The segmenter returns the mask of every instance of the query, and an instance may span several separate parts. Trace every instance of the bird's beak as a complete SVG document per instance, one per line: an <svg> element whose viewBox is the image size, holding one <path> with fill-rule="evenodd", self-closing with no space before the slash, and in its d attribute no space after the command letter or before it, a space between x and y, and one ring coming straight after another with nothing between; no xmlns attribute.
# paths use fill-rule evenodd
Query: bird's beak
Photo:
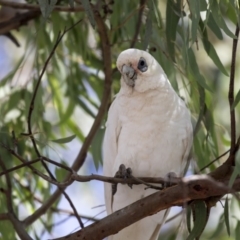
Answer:
<svg viewBox="0 0 240 240"><path fill-rule="evenodd" d="M135 70L130 66L126 65L123 65L122 68L122 72L121 70L123 78L126 84L131 87L134 87L135 83L135 81L137 78L137 74Z"/></svg>

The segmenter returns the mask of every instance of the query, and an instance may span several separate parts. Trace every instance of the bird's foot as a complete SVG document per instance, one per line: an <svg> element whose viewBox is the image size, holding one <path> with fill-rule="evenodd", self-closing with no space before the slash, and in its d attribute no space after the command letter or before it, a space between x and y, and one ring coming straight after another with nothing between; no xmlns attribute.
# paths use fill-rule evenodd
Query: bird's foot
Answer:
<svg viewBox="0 0 240 240"><path fill-rule="evenodd" d="M164 188L170 187L176 184L176 181L175 181L177 177L177 174L174 172L170 172L166 174L164 178L165 181L163 185Z"/></svg>
<svg viewBox="0 0 240 240"><path fill-rule="evenodd" d="M119 178L125 179L130 178L131 178L132 174L132 172L131 168L126 168L124 164L122 164L120 165L118 170L114 176L114 177ZM112 185L112 197L117 191L117 183L113 184ZM132 184L128 184L129 187L132 188Z"/></svg>

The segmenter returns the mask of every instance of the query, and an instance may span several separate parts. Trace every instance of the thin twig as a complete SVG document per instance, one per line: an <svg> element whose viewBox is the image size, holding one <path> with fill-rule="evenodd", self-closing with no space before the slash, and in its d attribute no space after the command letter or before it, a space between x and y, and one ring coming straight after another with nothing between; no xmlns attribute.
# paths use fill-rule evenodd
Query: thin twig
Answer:
<svg viewBox="0 0 240 240"><path fill-rule="evenodd" d="M51 210L58 213L66 214L72 217L73 216L75 216L75 214L71 211L64 209L62 209L51 207ZM79 215L80 217L87 220L95 222L100 221L100 219L96 219L96 218L80 214Z"/></svg>
<svg viewBox="0 0 240 240"><path fill-rule="evenodd" d="M16 170L33 164L43 159L44 160L47 162L52 163L54 165L64 169L72 173L73 173L73 170L69 167L63 164L59 163L44 156L41 156L33 160L28 161L26 160L21 164L19 165L6 170L7 171L4 171L0 172L0 176L4 175L5 174ZM17 154L16 154L15 150L13 150L4 145L5 144L0 143L0 146L4 148L14 155L15 156L20 160L22 160L18 157L21 157Z"/></svg>
<svg viewBox="0 0 240 240"><path fill-rule="evenodd" d="M10 31L14 29L18 29L22 26L27 24L30 21L34 19L39 17L41 13L40 11L36 10L31 10L33 11L29 11L17 14L13 17L9 19L6 21L0 22L0 35L5 34L6 34Z"/></svg>
<svg viewBox="0 0 240 240"><path fill-rule="evenodd" d="M34 109L34 105L38 90L43 76L50 61L54 54L56 49L61 41L65 34L72 29L83 20L81 19L78 21L70 27L65 29L62 34L60 31L57 37L57 39L52 50L49 55L45 63L41 72L33 93L32 98L30 102L29 110L27 120L28 132L27 134L30 138L32 142L35 151L38 157L42 157L39 151L35 140L33 136L31 125L32 114ZM65 197L76 214L76 217L82 229L84 227L83 223L79 217L78 216L77 211L70 198L63 189L59 189L59 190ZM43 165L45 169L48 173L52 180L56 181L57 182L54 176L49 169L47 165L44 161L44 158L41 158L42 165Z"/></svg>
<svg viewBox="0 0 240 240"><path fill-rule="evenodd" d="M9 173L6 173L5 175L7 188L5 192L6 198L6 204L8 212L8 220L10 220L15 230L21 239L28 240L32 240L32 239L25 230L23 225L16 216L14 212L13 207L12 193L13 193L12 189L12 185ZM3 171L6 171L6 168L4 163L1 157L0 158L0 165Z"/></svg>
<svg viewBox="0 0 240 240"><path fill-rule="evenodd" d="M134 176L132 174L130 178L132 178L137 182L146 186L148 187L146 188L150 188L158 190L162 190L164 188L162 187L156 186L148 183L139 178L137 178Z"/></svg>
<svg viewBox="0 0 240 240"><path fill-rule="evenodd" d="M231 149L228 150L213 160L205 166L200 169L199 172L201 172L207 168L215 162L224 156L231 151L229 150Z"/></svg>
<svg viewBox="0 0 240 240"><path fill-rule="evenodd" d="M164 222L166 223L171 222L173 220L182 215L184 210L182 209L180 212L171 217Z"/></svg>
<svg viewBox="0 0 240 240"><path fill-rule="evenodd" d="M184 179L182 183L175 186L167 189L163 191L158 191L131 204L119 210L104 218L100 221L89 226L81 230L67 236L54 239L57 240L62 240L67 239L71 240L76 239L80 240L87 239L96 240L103 239L108 236L115 234L122 229L138 221L143 218L156 213L162 210L167 209L173 206L182 206L188 202L192 200L199 199L205 199L214 196L224 195L228 193L232 193L234 191L227 187L228 182L220 183L206 176L192 176ZM240 179L238 179L234 184L234 190L240 189L239 183ZM188 194L183 194L183 191L187 193Z"/></svg>
<svg viewBox="0 0 240 240"><path fill-rule="evenodd" d="M40 158L39 158L32 160L21 164L17 166L13 167L9 169L4 170L1 172L0 173L0 177L3 175L5 175L11 172L15 171L19 169L35 163L40 161Z"/></svg>
<svg viewBox="0 0 240 240"><path fill-rule="evenodd" d="M141 6L131 11L131 13L118 25L112 29L111 28L111 32L113 32L119 29L120 28L122 28L127 22L128 24L129 19L131 19L136 13L139 9L140 7L141 9Z"/></svg>
<svg viewBox="0 0 240 240"><path fill-rule="evenodd" d="M0 5L10 7L17 9L35 10L39 10L40 12L40 7L39 5L24 3L9 1L4 0L0 0ZM57 6L58 5L54 6L53 11L66 12L79 12L84 11L84 8L81 6L76 6L73 8L71 7Z"/></svg>
<svg viewBox="0 0 240 240"><path fill-rule="evenodd" d="M74 27L82 21L82 19L81 19L70 27L66 29L65 29L63 33L59 32L56 42L50 54L45 63L42 71L38 80L35 89L34 87L34 91L30 104L29 111L27 121L28 128L28 132L27 134L30 138L33 144L36 153L40 159L42 163L42 164L48 173L51 178L51 179L47 176L37 170L33 168L29 165L33 172L37 174L47 181L53 183L58 186L57 182L55 178L49 169L44 161L44 158L42 158L37 146L35 139L34 139L31 127L31 119L34 108L34 104L36 97L43 75L45 72L49 62L54 54L55 51L58 45L61 41L64 35ZM78 215L77 211L71 200L68 195L64 192L64 189L59 189L60 193L62 193L65 197L69 203L75 213L77 219L82 229L84 227L83 223ZM28 164L25 160L24 164ZM13 155L14 151L12 151ZM16 152L15 155L16 157Z"/></svg>
<svg viewBox="0 0 240 240"><path fill-rule="evenodd" d="M47 176L33 167L30 163L29 165L27 160L26 160L21 156L13 150L2 144L0 145L4 148L17 158L24 164L30 168L33 172L48 182L60 187L63 188L70 185L73 181L82 182L88 182L94 180L96 180L111 183L133 184L142 184L155 183L160 184L169 183L165 179L160 177L156 178L152 177L142 177L134 178L136 177L126 179L118 178L103 176L95 174L89 175L79 175L75 172L72 169L72 172L68 179L67 179L62 182L61 183ZM182 179L180 178L173 178L175 179L171 179L171 183L173 184L177 184ZM6 172L4 171L2 172L0 176L4 174Z"/></svg>
<svg viewBox="0 0 240 240"><path fill-rule="evenodd" d="M5 174L7 189L5 191L6 198L6 202L8 211L10 214L14 214L13 206L12 195L12 186L10 177L8 173ZM6 172L6 168L4 163L0 155L0 166L4 172L5 170Z"/></svg>
<svg viewBox="0 0 240 240"><path fill-rule="evenodd" d="M29 235L25 229L24 228L23 223L18 220L13 214L9 214L9 219L11 222L14 228L14 229L19 236L21 240L33 240Z"/></svg>
<svg viewBox="0 0 240 240"><path fill-rule="evenodd" d="M109 31L99 13L95 11L95 18L98 29L99 34L99 38L101 41L101 46L103 61L103 68L105 76L104 87L101 103L97 114L94 122L78 154L72 166L73 171L78 171L84 163L87 153L89 147L96 133L100 126L106 110L109 100L111 90L112 78L112 73L111 64L112 66L111 57L111 49L108 34ZM45 203L31 215L25 219L25 224L28 225L32 224L35 221L43 214L47 211L50 206L59 198L61 193L58 188ZM72 174L68 174L65 181L71 181Z"/></svg>
<svg viewBox="0 0 240 240"><path fill-rule="evenodd" d="M61 33L60 31L58 34L57 39L44 65L41 73L40 74L39 78L35 87L34 90L30 103L27 120L28 131L27 136L28 134L33 144L35 151L39 158L41 156L38 150L37 145L33 136L31 125L32 114L34 109L34 105L38 90L39 87L43 76L50 61L54 54L56 49L61 41L65 34L73 28L83 20L81 19L78 21L70 27L64 30L62 34ZM46 170L48 171L47 168Z"/></svg>
<svg viewBox="0 0 240 240"><path fill-rule="evenodd" d="M144 10L147 0L140 0L140 5L138 17L137 23L135 28L135 32L130 45L130 48L134 48L135 45L137 41L138 37L142 22L142 15L143 17Z"/></svg>
<svg viewBox="0 0 240 240"><path fill-rule="evenodd" d="M53 175L49 177L40 171L39 171L30 164L27 163L30 163L13 150L2 144L0 144L0 145L8 151L17 158L24 164L29 167L32 171L43 179L50 183L54 184L54 185L58 186L59 190L64 196L73 210L78 221L82 229L84 227L83 223L80 218L78 214L76 209L67 193L61 188L68 186L72 183L71 179L70 178L68 182L64 182L64 185L58 182ZM7 170L2 171L6 174ZM42 159L42 157L38 158L41 159ZM52 162L54 162L53 160ZM49 159L48 160L49 162Z"/></svg>
<svg viewBox="0 0 240 240"><path fill-rule="evenodd" d="M80 182L88 182L92 180L96 180L110 183L114 183L131 184L143 184L152 183L163 184L169 181L167 181L163 178L157 177L159 178L149 177L138 177L137 179L135 178L125 178L127 179L120 178L103 176L94 174L90 175L84 175L86 176L75 174L73 174L72 177L73 180ZM172 181L175 183L175 184L179 182L181 178L177 178Z"/></svg>
<svg viewBox="0 0 240 240"><path fill-rule="evenodd" d="M234 156L235 152L236 140L236 126L235 113L235 109L233 108L234 98L234 89L235 73L236 55L238 41L239 31L239 27L237 23L235 34L236 38L233 39L232 53L231 68L230 75L229 90L228 97L230 110L230 114L231 132L231 141L230 156ZM233 157L228 158L232 161L232 165L234 165L234 159Z"/></svg>
<svg viewBox="0 0 240 240"><path fill-rule="evenodd" d="M53 164L54 165L64 169L70 172L70 173L74 173L73 172L72 168L69 167L63 164L59 163L44 156L42 156L43 159L48 162Z"/></svg>

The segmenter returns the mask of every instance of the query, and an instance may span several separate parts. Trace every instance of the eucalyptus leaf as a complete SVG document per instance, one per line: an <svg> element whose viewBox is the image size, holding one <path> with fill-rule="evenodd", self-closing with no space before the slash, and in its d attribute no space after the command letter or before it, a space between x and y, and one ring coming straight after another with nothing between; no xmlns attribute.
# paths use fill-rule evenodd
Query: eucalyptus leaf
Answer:
<svg viewBox="0 0 240 240"><path fill-rule="evenodd" d="M89 21L91 24L93 28L95 28L95 24L96 25L94 16L89 0L81 0L83 7L85 10L89 19Z"/></svg>
<svg viewBox="0 0 240 240"><path fill-rule="evenodd" d="M169 0L167 1L166 16L166 35L168 50L170 55L173 60L175 60L175 47L176 33L177 27L181 14L181 2L178 0L176 4L174 0Z"/></svg>
<svg viewBox="0 0 240 240"><path fill-rule="evenodd" d="M235 235L236 239L240 239L240 221L237 221L237 224L235 230Z"/></svg>
<svg viewBox="0 0 240 240"><path fill-rule="evenodd" d="M229 187L233 187L232 186L235 180L239 174L239 171L235 165L233 173L231 175L229 182Z"/></svg>
<svg viewBox="0 0 240 240"><path fill-rule="evenodd" d="M153 6L152 1L149 1L150 7L147 17L146 25L145 29L145 33L143 41L143 50L146 50L149 44L151 38L152 32L152 20L153 10Z"/></svg>
<svg viewBox="0 0 240 240"><path fill-rule="evenodd" d="M229 215L229 208L228 201L229 201L227 196L225 203L224 210L224 215L225 223L228 235L230 236L230 230Z"/></svg>
<svg viewBox="0 0 240 240"><path fill-rule="evenodd" d="M219 69L221 72L227 76L229 76L228 72L227 71L224 67L221 61L218 56L216 51L213 46L210 42L211 41L209 41L205 39L203 39L204 48L207 53L211 59L212 59L215 64Z"/></svg>
<svg viewBox="0 0 240 240"><path fill-rule="evenodd" d="M93 157L94 163L96 170L98 170L99 166L99 165L103 163L102 156L102 146L103 140L105 129L101 128L99 128L99 129L95 135L91 145L91 152Z"/></svg>
<svg viewBox="0 0 240 240"><path fill-rule="evenodd" d="M198 25L200 18L200 5L199 1L193 0L189 0L189 4L191 13L192 24L191 28L192 38L192 43L194 43L196 41L197 37L197 33Z"/></svg>
<svg viewBox="0 0 240 240"><path fill-rule="evenodd" d="M235 156L235 163L234 170L230 178L229 183L230 184L228 184L230 188L231 188L234 182L238 175L240 175L240 150L238 150Z"/></svg>
<svg viewBox="0 0 240 240"><path fill-rule="evenodd" d="M211 0L210 3L212 11L213 17L216 22L221 29L223 29L223 30L228 36L232 38L236 38L236 36L231 32L227 26L227 24L225 22L220 9L219 4L217 1L213 0Z"/></svg>
<svg viewBox="0 0 240 240"><path fill-rule="evenodd" d="M210 14L209 12L209 16L207 22L208 27L212 30L212 31L218 38L218 39L222 40L223 38L223 36L221 30L218 25L214 19L211 12Z"/></svg>
<svg viewBox="0 0 240 240"><path fill-rule="evenodd" d="M146 49L162 67L173 87L189 108L194 126L193 151L194 158L193 173L208 164L218 156L218 148L222 151L229 149L232 141L229 126L229 111L224 112L224 107L228 102L227 94L229 86L224 80L228 75L231 62L229 49L232 48L232 40L228 37L234 37L233 32L240 21L239 1L233 0L191 0L187 1L175 0L162 1L152 0L128 1L69 0L65 1L47 0L32 1L27 0L25 4L38 6L42 16L33 13L33 18L16 21L18 31L13 33L21 43L21 48L15 48L4 34L1 39L0 104L0 156L7 169L12 169L20 164L19 160L32 161L40 154L58 162L67 161L77 172L82 164L81 172L85 174L95 171L85 157L91 155L96 169L100 169L102 162L102 143L104 136L106 116L111 103L121 87L121 75L117 69L116 62L120 53L129 48L134 41L134 48ZM10 173L13 212L16 219L23 220L23 214L27 224L25 230L34 239L51 238L52 229L57 225L59 212L50 210L61 208L62 199L69 206L65 199L60 198L46 208L46 203L53 201L57 187L36 174L27 165ZM234 212L240 205L228 198L224 208L217 204L220 215L213 216L215 223L203 234L202 239L230 238L226 235L231 232L231 238L239 239L240 232L239 216ZM181 227L189 229L179 236L179 231L166 231L160 234L161 239L174 240L178 238L191 239L200 234L204 227L206 207L202 201L191 201L187 209L187 221L181 223ZM95 181L89 184L80 183L76 185L79 190L74 192L66 191L74 205L74 197L82 198L82 209L88 209L84 201L97 201L99 197L88 193L101 194L95 189L99 183ZM0 225L0 239L18 239L16 228L1 218ZM237 153L228 187L232 187L240 173L239 153ZM64 180L68 172L47 162L50 172L60 181ZM239 104L240 93L236 76L235 99L231 109L235 111L237 122L240 112ZM46 62L60 32L63 33L66 28L70 29L61 40L49 62ZM3 217L8 208L5 194L3 192L0 196L0 211ZM46 67L36 94L34 104L30 106L40 73ZM224 157L209 166L204 173L209 173L223 163ZM41 161L31 164L35 169L47 175ZM20 13L13 17L20 20L32 11L26 12L13 9ZM1 188L8 190L5 174L0 179ZM67 226L69 222L60 222L64 235L69 234ZM28 135L29 111L32 111L31 124L32 135ZM34 137L38 151L34 147L30 137ZM100 25L96 23L95 14L99 14ZM226 52L225 60L220 54L219 49ZM75 155L80 152L81 162L75 159ZM1 143L10 148L12 152L2 148ZM6 26L3 21L1 29L3 33ZM13 151L23 158L18 160L17 155L12 155ZM70 153L65 143L74 151ZM81 19L84 20L70 28ZM76 138L79 144L75 147ZM214 64L208 64L210 59ZM190 209L193 203L195 209ZM147 63L150 69L151 63Z"/></svg>
<svg viewBox="0 0 240 240"><path fill-rule="evenodd" d="M63 138L52 140L50 140L50 141L61 144L70 142L77 136L75 135L71 135L71 136Z"/></svg>
<svg viewBox="0 0 240 240"><path fill-rule="evenodd" d="M202 74L200 74L197 62L196 61L195 56L191 48L189 48L188 51L189 63L188 61L189 66L189 70L195 78L196 81L205 89L211 92L212 92L212 90L207 84L205 80L205 79Z"/></svg>
<svg viewBox="0 0 240 240"><path fill-rule="evenodd" d="M38 0L41 12L42 12L42 15L45 20L47 20L54 8L57 2L57 0L50 0L52 1L46 0Z"/></svg>
<svg viewBox="0 0 240 240"><path fill-rule="evenodd" d="M204 47L205 50L208 55L213 61L220 71L227 76L229 76L227 71L224 67L220 59L219 58L215 49L211 43L208 39L208 35L205 27L201 19L200 21L200 28L203 36L202 40ZM209 17L210 19L210 16Z"/></svg>
<svg viewBox="0 0 240 240"><path fill-rule="evenodd" d="M207 219L207 215L206 206L204 202L205 201L198 201L194 202L195 216L195 220L193 228L186 240L193 240L201 234L206 224Z"/></svg>
<svg viewBox="0 0 240 240"><path fill-rule="evenodd" d="M0 87L6 86L4 85L7 84L8 81L9 83L9 80L13 78L17 71L18 71L24 60L24 56L22 56L17 62L13 69L13 70L10 71L6 76L1 79L0 80Z"/></svg>
<svg viewBox="0 0 240 240"><path fill-rule="evenodd" d="M234 102L232 106L231 105L231 110L233 110L238 104L240 100L240 90L239 90L234 100Z"/></svg>
<svg viewBox="0 0 240 240"><path fill-rule="evenodd" d="M55 174L58 181L60 182L64 181L65 177L66 177L66 173L67 173L65 169L61 168L56 168L55 170Z"/></svg>
<svg viewBox="0 0 240 240"><path fill-rule="evenodd" d="M59 123L56 124L58 125L63 124L71 117L73 113L75 108L75 104L71 101L68 105L65 112L63 113L61 113L61 115Z"/></svg>
<svg viewBox="0 0 240 240"><path fill-rule="evenodd" d="M188 232L190 233L192 229L191 224L191 222L192 210L190 205L188 205L186 211L187 209L186 213L187 227Z"/></svg>
<svg viewBox="0 0 240 240"><path fill-rule="evenodd" d="M74 8L74 3L75 1L73 0L69 0L69 6L70 4L71 8Z"/></svg>
<svg viewBox="0 0 240 240"><path fill-rule="evenodd" d="M215 239L219 236L223 234L222 233L224 228L224 218L223 213L219 219L219 221L215 230L211 236L210 235L209 239Z"/></svg>
<svg viewBox="0 0 240 240"><path fill-rule="evenodd" d="M162 21L161 14L159 10L157 5L155 4L154 0L152 0L153 9L156 19L158 28L162 29L161 28L163 27L162 24L163 26Z"/></svg>
<svg viewBox="0 0 240 240"><path fill-rule="evenodd" d="M201 0L200 2L199 0L200 11L206 11L207 9L207 4L205 0Z"/></svg>

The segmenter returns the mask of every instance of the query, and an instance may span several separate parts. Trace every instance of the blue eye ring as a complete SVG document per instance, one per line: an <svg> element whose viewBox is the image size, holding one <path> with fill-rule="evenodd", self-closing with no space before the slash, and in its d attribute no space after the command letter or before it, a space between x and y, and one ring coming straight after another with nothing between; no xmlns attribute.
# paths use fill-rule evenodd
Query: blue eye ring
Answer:
<svg viewBox="0 0 240 240"><path fill-rule="evenodd" d="M146 72L148 68L148 66L145 59L142 57L139 59L138 65L138 69L142 72Z"/></svg>

